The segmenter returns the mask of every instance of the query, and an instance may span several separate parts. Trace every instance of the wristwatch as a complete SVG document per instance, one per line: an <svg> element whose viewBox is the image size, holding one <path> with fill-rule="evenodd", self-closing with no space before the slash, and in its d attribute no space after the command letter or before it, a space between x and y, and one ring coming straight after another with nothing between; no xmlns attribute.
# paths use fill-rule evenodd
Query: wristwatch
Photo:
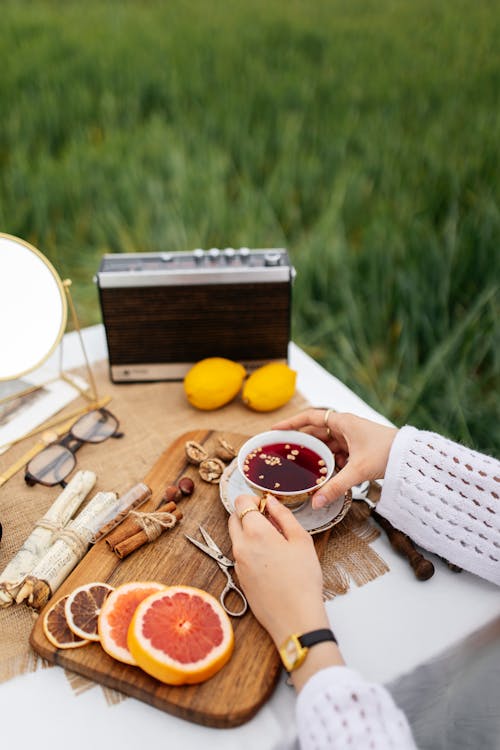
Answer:
<svg viewBox="0 0 500 750"><path fill-rule="evenodd" d="M307 655L309 648L319 643L330 641L337 642L331 629L323 628L306 633L302 635L292 634L286 639L279 649L279 653L283 664L286 670L290 672L301 666Z"/></svg>

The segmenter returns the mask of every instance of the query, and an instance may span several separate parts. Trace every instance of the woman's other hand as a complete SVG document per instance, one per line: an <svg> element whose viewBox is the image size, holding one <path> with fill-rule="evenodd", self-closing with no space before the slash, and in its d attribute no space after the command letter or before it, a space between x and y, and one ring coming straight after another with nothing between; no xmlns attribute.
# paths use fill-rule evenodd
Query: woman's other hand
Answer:
<svg viewBox="0 0 500 750"><path fill-rule="evenodd" d="M326 443L334 454L338 473L315 493L312 500L313 508L319 508L329 504L345 493L348 489L366 480L376 480L384 477L391 447L398 428L382 425L348 413L339 413L324 409L310 408L288 419L273 425L274 429L291 430L301 430L317 437Z"/></svg>

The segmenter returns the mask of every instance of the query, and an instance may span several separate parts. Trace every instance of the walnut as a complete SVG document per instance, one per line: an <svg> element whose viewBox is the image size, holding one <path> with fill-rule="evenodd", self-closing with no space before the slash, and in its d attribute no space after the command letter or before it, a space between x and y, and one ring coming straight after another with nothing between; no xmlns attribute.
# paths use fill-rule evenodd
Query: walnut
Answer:
<svg viewBox="0 0 500 750"><path fill-rule="evenodd" d="M208 454L202 445L194 441L187 441L185 444L185 451L189 462L195 465L199 465L204 460L208 459Z"/></svg>
<svg viewBox="0 0 500 750"><path fill-rule="evenodd" d="M225 469L225 464L220 459L211 457L204 460L200 463L199 468L200 477L205 481L211 483L218 483L222 474Z"/></svg>
<svg viewBox="0 0 500 750"><path fill-rule="evenodd" d="M217 447L215 452L217 457L221 459L226 462L229 462L233 460L237 454L236 449L231 445L223 438L219 438Z"/></svg>

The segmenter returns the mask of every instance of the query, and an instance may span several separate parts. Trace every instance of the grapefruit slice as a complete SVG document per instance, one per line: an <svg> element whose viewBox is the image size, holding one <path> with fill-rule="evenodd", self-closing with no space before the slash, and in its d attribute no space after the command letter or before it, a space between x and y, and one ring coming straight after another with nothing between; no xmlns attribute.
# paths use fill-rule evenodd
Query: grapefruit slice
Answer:
<svg viewBox="0 0 500 750"><path fill-rule="evenodd" d="M99 641L99 636L97 628L98 615L106 598L114 588L105 583L97 582L92 582L83 585L75 589L67 598L65 604L65 615L69 627L74 633L82 638L94 641Z"/></svg>
<svg viewBox="0 0 500 750"><path fill-rule="evenodd" d="M98 617L98 633L102 648L112 657L127 664L136 665L135 659L130 652L127 645L127 634L130 622L137 606L147 597L166 588L163 584L156 582L145 582L135 581L118 586L105 600Z"/></svg>
<svg viewBox="0 0 500 750"><path fill-rule="evenodd" d="M43 631L49 642L57 648L62 649L76 648L88 644L90 641L75 634L69 627L65 614L65 604L68 597L66 596L56 601L45 613L42 621Z"/></svg>
<svg viewBox="0 0 500 750"><path fill-rule="evenodd" d="M209 679L225 665L232 655L234 644L233 628L227 615L218 601L205 591L189 586L177 585L152 595L139 604L133 617L128 632L128 647L138 665L146 672L164 683L174 685L199 683Z"/></svg>

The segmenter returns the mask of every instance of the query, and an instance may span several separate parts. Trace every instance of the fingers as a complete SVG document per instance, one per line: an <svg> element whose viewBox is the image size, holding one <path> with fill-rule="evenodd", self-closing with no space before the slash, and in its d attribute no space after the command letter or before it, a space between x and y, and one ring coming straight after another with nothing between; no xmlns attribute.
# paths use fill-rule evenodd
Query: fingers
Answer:
<svg viewBox="0 0 500 750"><path fill-rule="evenodd" d="M291 511L272 495L268 495L268 497L266 509L271 519L274 523L281 531L287 539L292 539L305 533L303 528L299 523Z"/></svg>
<svg viewBox="0 0 500 750"><path fill-rule="evenodd" d="M229 518L229 531L233 544L241 539L244 533L254 531L266 534L273 527L288 539L301 535L304 531L289 509L288 509L272 495L268 494L266 508L267 518L258 511L260 498L250 495L239 495L235 500L235 512Z"/></svg>
<svg viewBox="0 0 500 750"><path fill-rule="evenodd" d="M309 425L316 427L324 427L324 423L325 409L318 409L310 408L272 426L272 429L300 429Z"/></svg>
<svg viewBox="0 0 500 750"><path fill-rule="evenodd" d="M367 478L361 468L354 463L347 462L344 468L340 471L331 479L322 486L318 492L313 495L312 502L313 509L317 509L328 505L345 494L345 492L361 481Z"/></svg>
<svg viewBox="0 0 500 750"><path fill-rule="evenodd" d="M352 415L343 414L324 408L310 408L290 418L273 425L272 429L290 429L301 430L315 436L325 442L334 453L340 450L347 451L347 442L345 434L346 416L351 419Z"/></svg>

